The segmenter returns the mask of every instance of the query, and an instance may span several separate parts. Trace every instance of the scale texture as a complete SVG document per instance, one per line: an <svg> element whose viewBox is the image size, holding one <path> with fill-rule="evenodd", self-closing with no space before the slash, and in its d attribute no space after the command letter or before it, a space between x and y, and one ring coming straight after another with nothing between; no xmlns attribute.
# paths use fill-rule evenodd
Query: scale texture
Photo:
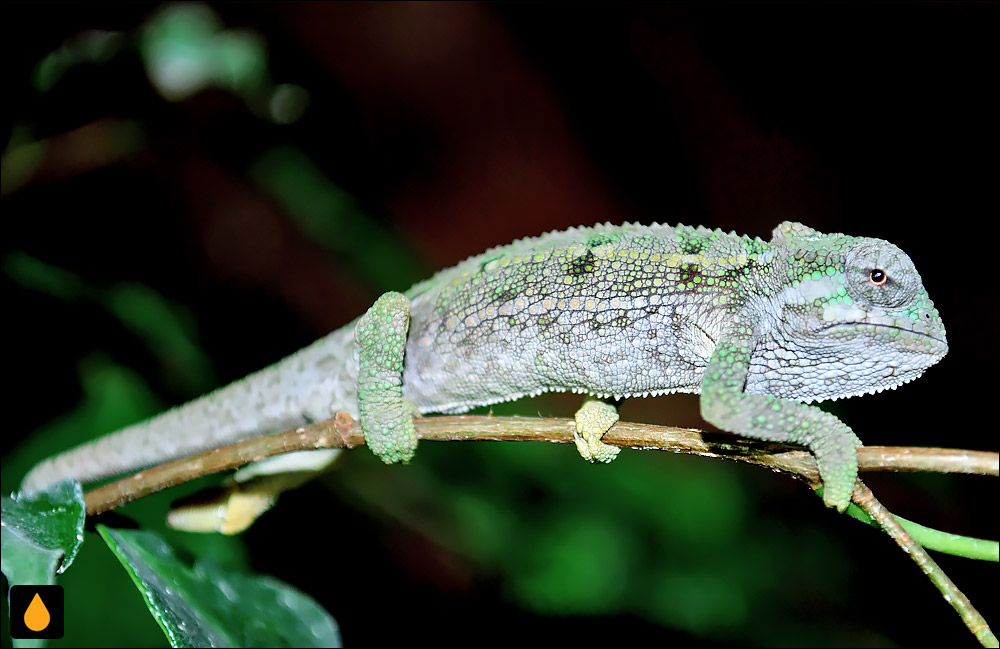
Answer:
<svg viewBox="0 0 1000 649"><path fill-rule="evenodd" d="M32 491L69 476L83 481L127 471L247 437L289 428L345 410L360 420L370 447L386 462L409 461L416 447L412 411L451 413L549 391L574 391L607 400L676 392L700 393L703 417L721 429L752 438L803 444L817 456L827 505L844 510L856 480L858 439L844 423L807 403L861 395L896 387L917 377L947 353L945 329L909 257L893 244L878 239L821 233L797 223L780 223L769 242L703 228L606 224L559 231L497 247L439 273L404 293L387 293L361 318L275 365L195 401L38 465L27 477L22 488ZM599 440L617 417L603 404L589 400L577 415L578 447L586 459L608 461L618 452Z"/></svg>

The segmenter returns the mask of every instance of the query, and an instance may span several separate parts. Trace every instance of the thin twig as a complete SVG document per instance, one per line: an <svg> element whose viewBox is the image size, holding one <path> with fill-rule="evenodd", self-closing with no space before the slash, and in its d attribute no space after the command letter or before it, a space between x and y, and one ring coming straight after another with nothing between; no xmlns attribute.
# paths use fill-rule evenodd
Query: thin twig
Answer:
<svg viewBox="0 0 1000 649"><path fill-rule="evenodd" d="M852 500L868 514L911 558L959 614L964 623L984 647L998 647L998 639L992 632L986 621L966 597L929 555L926 550L909 535L890 512L884 508L871 491L862 481L858 480Z"/></svg>
<svg viewBox="0 0 1000 649"><path fill-rule="evenodd" d="M365 444L360 425L342 411L331 419L281 433L247 440L149 468L134 475L89 491L85 496L88 515L98 514L163 489L208 475L234 469L267 457L293 451L326 448L351 448ZM806 451L786 445L748 440L726 434L708 433L698 430L619 421L602 439L607 443L623 447L655 449L741 461L760 465L803 479L813 490L821 485L813 456ZM438 416L414 419L419 438L430 441L486 440L572 442L574 423L571 419L477 416ZM965 450L871 446L859 449L860 470L930 471L998 476L1000 472L1000 454Z"/></svg>
<svg viewBox="0 0 1000 649"><path fill-rule="evenodd" d="M283 433L246 440L157 466L85 493L88 515L99 514L146 495L200 477L237 468L285 452L325 448L352 448L366 443L359 424L343 411L333 418ZM813 490L822 487L815 461L809 452L785 445L748 440L729 435L696 430L619 421L603 438L604 442L622 447L662 450L759 464L805 481ZM572 442L575 423L571 419L477 416L441 416L414 419L419 439L430 441L457 441L482 440ZM865 446L859 449L860 471L927 471L1000 476L1000 453L948 449ZM984 619L924 550L877 501L869 489L859 480L853 499L907 552L958 612L966 624L984 646L996 647L997 640Z"/></svg>

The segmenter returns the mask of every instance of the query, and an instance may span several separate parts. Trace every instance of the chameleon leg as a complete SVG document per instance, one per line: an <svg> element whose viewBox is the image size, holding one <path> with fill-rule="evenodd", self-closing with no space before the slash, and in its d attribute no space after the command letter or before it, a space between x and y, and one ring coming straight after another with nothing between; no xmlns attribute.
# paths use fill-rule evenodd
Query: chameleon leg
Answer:
<svg viewBox="0 0 1000 649"><path fill-rule="evenodd" d="M619 419L619 415L615 406L595 399L588 399L575 414L575 420L576 424L574 437L577 448L582 457L591 462L609 463L618 455L620 448L602 442L601 438Z"/></svg>
<svg viewBox="0 0 1000 649"><path fill-rule="evenodd" d="M385 463L407 462L413 457L417 443L417 436L413 425L411 408L403 401L402 388L404 355L410 318L410 302L401 293L389 292L380 297L357 323L355 333L359 364L357 391L360 421L368 447Z"/></svg>
<svg viewBox="0 0 1000 649"><path fill-rule="evenodd" d="M823 498L826 505L843 512L850 502L858 471L857 448L862 443L849 427L834 416L815 407L771 395L747 394L743 390L749 370L752 337L748 329L733 331L719 342L708 363L702 385L701 410L705 420L724 430L755 439L798 444L808 447L815 456L824 488Z"/></svg>

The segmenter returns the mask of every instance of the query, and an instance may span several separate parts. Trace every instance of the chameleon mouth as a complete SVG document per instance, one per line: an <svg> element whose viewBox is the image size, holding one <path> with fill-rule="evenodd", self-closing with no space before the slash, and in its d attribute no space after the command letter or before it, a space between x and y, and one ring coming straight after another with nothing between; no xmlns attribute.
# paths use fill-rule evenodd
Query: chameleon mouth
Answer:
<svg viewBox="0 0 1000 649"><path fill-rule="evenodd" d="M947 348L947 340L934 336L929 333L895 325L865 322L841 322L818 328L814 332L820 334L846 327L861 327L871 329L885 329L898 331L909 335L928 339L934 341L945 348Z"/></svg>
<svg viewBox="0 0 1000 649"><path fill-rule="evenodd" d="M823 394L814 394L805 398L795 397L806 403L835 400L892 390L919 377L930 367L941 361L949 351L946 340L931 333L893 324L851 321L843 321L822 326L811 330L820 344L839 359L841 375L834 372L832 378L838 380L837 389L832 389ZM886 347L885 354L876 349L860 352L853 346L844 349L844 343L850 344L860 338L865 347Z"/></svg>

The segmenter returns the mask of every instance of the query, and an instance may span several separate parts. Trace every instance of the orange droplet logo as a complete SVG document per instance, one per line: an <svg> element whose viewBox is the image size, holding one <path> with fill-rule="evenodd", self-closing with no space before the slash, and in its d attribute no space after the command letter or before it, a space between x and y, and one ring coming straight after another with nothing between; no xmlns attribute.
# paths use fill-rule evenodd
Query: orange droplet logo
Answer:
<svg viewBox="0 0 1000 649"><path fill-rule="evenodd" d="M39 632L43 630L49 625L51 618L49 612L38 593L35 594L24 614L24 623L28 629L35 632Z"/></svg>

